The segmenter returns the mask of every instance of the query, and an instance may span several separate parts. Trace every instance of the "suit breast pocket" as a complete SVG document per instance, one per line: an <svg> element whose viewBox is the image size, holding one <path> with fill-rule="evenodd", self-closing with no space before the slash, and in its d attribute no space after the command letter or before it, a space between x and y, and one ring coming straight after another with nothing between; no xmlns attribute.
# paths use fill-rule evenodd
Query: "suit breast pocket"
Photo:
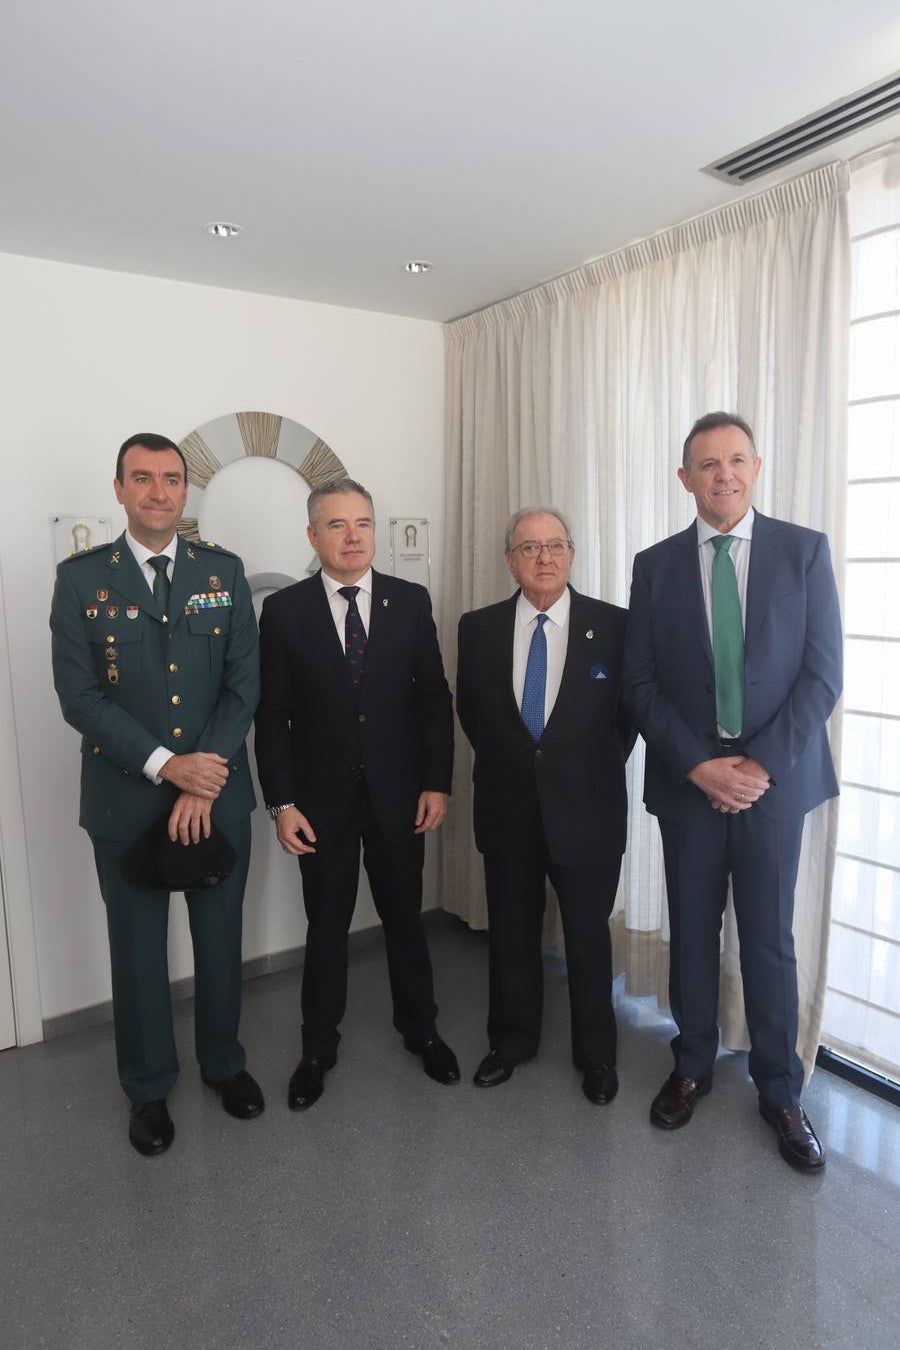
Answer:
<svg viewBox="0 0 900 1350"><path fill-rule="evenodd" d="M223 607L186 615L194 672L205 679L211 674L219 674L223 668L228 633L230 628L231 609Z"/></svg>

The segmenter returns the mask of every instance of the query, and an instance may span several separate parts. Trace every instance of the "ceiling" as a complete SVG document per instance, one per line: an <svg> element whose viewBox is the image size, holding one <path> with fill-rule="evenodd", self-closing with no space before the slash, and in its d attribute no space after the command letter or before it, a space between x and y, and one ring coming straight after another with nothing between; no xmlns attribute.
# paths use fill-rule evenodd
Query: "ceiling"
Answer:
<svg viewBox="0 0 900 1350"><path fill-rule="evenodd" d="M900 68L900 8L895 0L760 0L734 5L718 0L629 0L263 0L86 0L9 0L0 11L0 251L256 292L442 320L482 307L656 231L746 194L699 172L702 166ZM900 114L754 184L753 192L815 166L900 136ZM214 241L203 228L214 219L238 222L245 231L236 241ZM415 279L400 269L412 257L433 261L432 273Z"/></svg>

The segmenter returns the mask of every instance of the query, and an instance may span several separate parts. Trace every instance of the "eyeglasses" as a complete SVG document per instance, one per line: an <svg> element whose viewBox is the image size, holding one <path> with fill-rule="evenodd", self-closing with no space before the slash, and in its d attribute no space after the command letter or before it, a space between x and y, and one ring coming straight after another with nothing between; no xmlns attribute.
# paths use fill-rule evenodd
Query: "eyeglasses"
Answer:
<svg viewBox="0 0 900 1350"><path fill-rule="evenodd" d="M569 541L557 538L549 541L540 542L532 540L527 540L513 547L510 552L520 551L525 558L538 558L545 548L553 556L561 556L570 550Z"/></svg>

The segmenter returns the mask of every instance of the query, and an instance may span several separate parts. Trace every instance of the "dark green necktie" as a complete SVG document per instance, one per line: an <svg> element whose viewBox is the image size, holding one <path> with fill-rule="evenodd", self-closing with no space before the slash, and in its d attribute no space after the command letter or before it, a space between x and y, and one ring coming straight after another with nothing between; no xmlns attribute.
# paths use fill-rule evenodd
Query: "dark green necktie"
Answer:
<svg viewBox="0 0 900 1350"><path fill-rule="evenodd" d="M729 552L733 539L731 535L718 535L712 540L715 551L712 569L712 627L717 719L719 725L729 736L738 737L742 728L744 704L744 650L742 616L735 568Z"/></svg>
<svg viewBox="0 0 900 1350"><path fill-rule="evenodd" d="M170 585L167 573L167 569L170 559L165 555L159 555L148 558L148 563L155 570L155 574L152 591L154 599L162 615L167 615L170 590Z"/></svg>

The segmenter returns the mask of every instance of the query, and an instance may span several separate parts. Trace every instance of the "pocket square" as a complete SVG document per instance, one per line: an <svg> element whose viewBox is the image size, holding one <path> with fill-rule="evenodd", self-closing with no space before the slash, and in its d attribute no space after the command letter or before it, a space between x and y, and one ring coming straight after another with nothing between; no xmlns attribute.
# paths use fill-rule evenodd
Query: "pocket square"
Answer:
<svg viewBox="0 0 900 1350"><path fill-rule="evenodd" d="M608 672L604 666L598 662L591 666L589 673L591 679L608 679Z"/></svg>

